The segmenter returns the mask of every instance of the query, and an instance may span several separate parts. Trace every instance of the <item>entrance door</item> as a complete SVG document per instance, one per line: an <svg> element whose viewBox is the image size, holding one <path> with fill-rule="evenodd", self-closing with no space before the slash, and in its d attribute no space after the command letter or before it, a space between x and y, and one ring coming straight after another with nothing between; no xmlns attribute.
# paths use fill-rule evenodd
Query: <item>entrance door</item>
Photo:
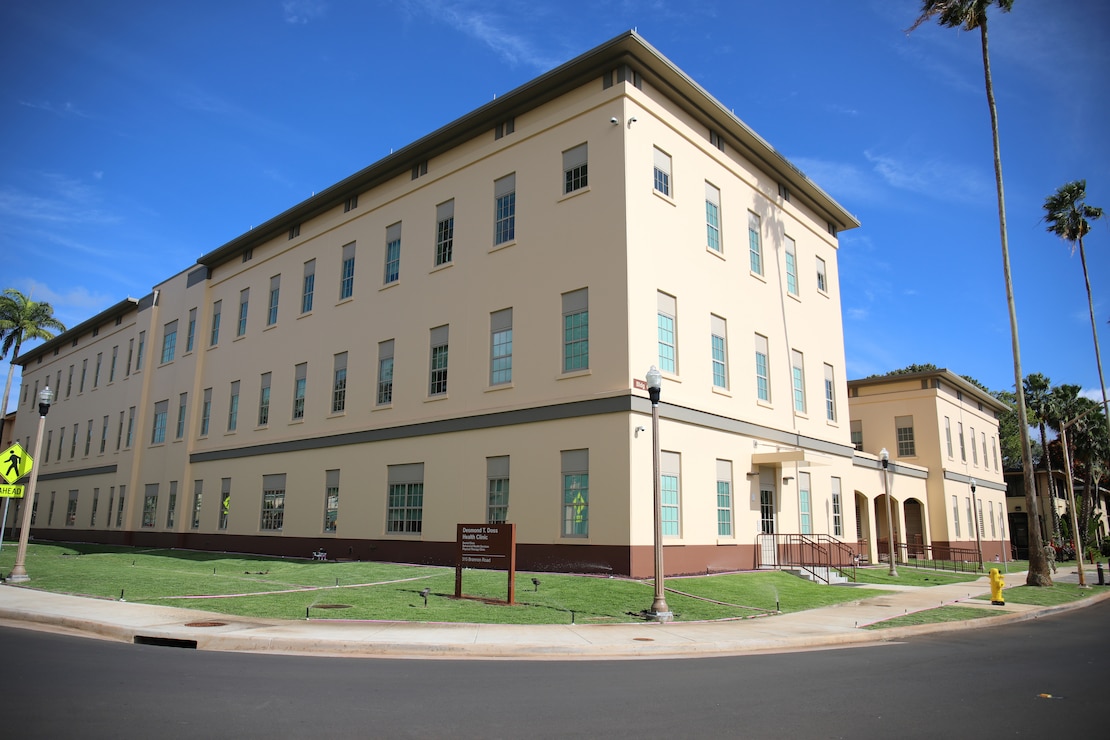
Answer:
<svg viewBox="0 0 1110 740"><path fill-rule="evenodd" d="M773 489L761 489L760 494L761 528L762 535L761 540L761 565L766 566L773 566L777 564L777 552L775 535L775 506Z"/></svg>

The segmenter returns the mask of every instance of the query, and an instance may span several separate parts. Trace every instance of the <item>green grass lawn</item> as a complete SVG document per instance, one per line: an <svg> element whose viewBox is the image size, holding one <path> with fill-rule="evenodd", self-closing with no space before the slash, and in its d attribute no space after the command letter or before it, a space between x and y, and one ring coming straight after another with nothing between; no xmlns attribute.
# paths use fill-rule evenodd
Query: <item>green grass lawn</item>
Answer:
<svg viewBox="0 0 1110 740"><path fill-rule="evenodd" d="M201 610L245 617L383 620L534 624L637 621L653 602L653 584L629 579L541 573L517 573L515 605L505 605L508 575L500 571L464 570L463 593L470 598L454 599L455 573L453 568L370 562L322 562L220 553L173 550L153 550L93 545L30 544L26 564L32 587L58 592ZM667 603L679 621L733 619L807 609L866 598L879 593L869 589L828 587L776 571L667 579ZM0 572L10 572L15 556L14 544L0 550ZM420 591L428 589L427 607Z"/></svg>
<svg viewBox="0 0 1110 740"><path fill-rule="evenodd" d="M863 627L869 630L878 630L895 627L969 620L999 615L997 614L1006 612L995 611L974 607L952 606L946 606L901 616Z"/></svg>
<svg viewBox="0 0 1110 740"><path fill-rule="evenodd" d="M891 577L887 566L880 566L861 568L856 568L856 578L858 583L883 584L894 584L926 587L979 580L983 574L969 573L955 573L951 571L938 571L913 568L899 565L897 569L898 577Z"/></svg>

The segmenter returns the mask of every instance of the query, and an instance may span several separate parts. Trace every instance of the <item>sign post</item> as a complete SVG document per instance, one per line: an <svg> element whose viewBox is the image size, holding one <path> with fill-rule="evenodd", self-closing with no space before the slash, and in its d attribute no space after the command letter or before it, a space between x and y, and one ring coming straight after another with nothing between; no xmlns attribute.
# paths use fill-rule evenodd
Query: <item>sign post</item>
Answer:
<svg viewBox="0 0 1110 740"><path fill-rule="evenodd" d="M455 594L456 598L462 598L462 572L464 567L479 569L507 570L508 574L507 599L506 604L515 604L516 541L515 534L515 524L507 523L495 524L457 524L457 544Z"/></svg>
<svg viewBox="0 0 1110 740"><path fill-rule="evenodd" d="M3 512L0 518L0 549L2 549L4 533L7 523L9 504L9 498L24 498L24 486L14 484L28 474L33 466L33 458L16 442L0 455L0 477L10 485L0 484L0 498L4 498Z"/></svg>

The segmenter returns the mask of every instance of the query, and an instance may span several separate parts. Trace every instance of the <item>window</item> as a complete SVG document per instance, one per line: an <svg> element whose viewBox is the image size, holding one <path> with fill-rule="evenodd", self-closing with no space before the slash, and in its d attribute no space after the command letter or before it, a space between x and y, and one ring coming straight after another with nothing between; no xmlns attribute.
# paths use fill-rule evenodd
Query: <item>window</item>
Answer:
<svg viewBox="0 0 1110 740"><path fill-rule="evenodd" d="M994 465L993 466L995 471L998 471L999 467L999 460L997 448L997 438L992 435L991 442L992 457Z"/></svg>
<svg viewBox="0 0 1110 740"><path fill-rule="evenodd" d="M73 429L71 437L71 441L69 457L72 459L75 457L78 437L79 426L78 422L73 425Z"/></svg>
<svg viewBox="0 0 1110 740"><path fill-rule="evenodd" d="M947 454L948 458L953 458L953 448L951 427L950 418L946 416L944 420L945 437Z"/></svg>
<svg viewBox="0 0 1110 740"><path fill-rule="evenodd" d="M70 365L67 378L66 391L66 398L69 398L71 394L73 381L74 369L74 365Z"/></svg>
<svg viewBox="0 0 1110 740"><path fill-rule="evenodd" d="M164 326L163 343L161 355L161 363L164 364L174 360L176 348L177 328L178 323L175 319Z"/></svg>
<svg viewBox="0 0 1110 740"><path fill-rule="evenodd" d="M671 183L671 156L657 148L653 148L653 184L654 190L665 196L670 197L672 192Z"/></svg>
<svg viewBox="0 0 1110 740"><path fill-rule="evenodd" d="M323 532L335 532L337 528L337 521L339 501L340 479L340 470L327 470L325 474L325 506L323 528Z"/></svg>
<svg viewBox="0 0 1110 740"><path fill-rule="evenodd" d="M129 408L126 438L126 448L131 448L133 441L134 424L136 407L133 406Z"/></svg>
<svg viewBox="0 0 1110 740"><path fill-rule="evenodd" d="M340 282L339 299L344 300L352 297L355 269L355 250L356 244L353 242L343 246L342 251L342 258Z"/></svg>
<svg viewBox="0 0 1110 740"><path fill-rule="evenodd" d="M973 535L975 530L975 520L973 514L972 502L970 497L965 497L965 501L969 535Z"/></svg>
<svg viewBox="0 0 1110 740"><path fill-rule="evenodd" d="M763 260L760 235L761 233L761 221L759 216L750 212L748 213L749 235L750 263L750 269L752 273L759 275L763 275Z"/></svg>
<svg viewBox="0 0 1110 740"><path fill-rule="evenodd" d="M249 303L249 288L241 290L240 295L239 309L236 336L239 337L244 336L246 332Z"/></svg>
<svg viewBox="0 0 1110 740"><path fill-rule="evenodd" d="M117 507L116 527L119 528L123 526L123 519L125 504L125 496L126 486L122 484L119 488L119 497Z"/></svg>
<svg viewBox="0 0 1110 740"><path fill-rule="evenodd" d="M799 292L797 265L796 245L795 240L789 237L784 237L785 245L785 259L787 290L788 294L798 296Z"/></svg>
<svg viewBox="0 0 1110 740"><path fill-rule="evenodd" d="M497 457L487 457L487 522L492 524L506 522L509 499L509 456L499 456Z"/></svg>
<svg viewBox="0 0 1110 740"><path fill-rule="evenodd" d="M338 413L343 413L345 408L347 377L347 352L343 352L335 355L333 361L333 384L331 410L333 414Z"/></svg>
<svg viewBox="0 0 1110 740"><path fill-rule="evenodd" d="M663 451L660 458L661 527L663 535L676 537L681 534L680 521L680 457L678 453Z"/></svg>
<svg viewBox="0 0 1110 740"><path fill-rule="evenodd" d="M564 190L564 195L588 187L588 147L586 142L563 152Z"/></svg>
<svg viewBox="0 0 1110 740"><path fill-rule="evenodd" d="M156 484L146 484L144 492L144 500L141 526L144 528L153 528L156 524L156 520L158 500L158 490L159 486Z"/></svg>
<svg viewBox="0 0 1110 740"><path fill-rule="evenodd" d="M987 444L985 432L981 432L981 441L983 457L983 467L988 468Z"/></svg>
<svg viewBox="0 0 1110 740"><path fill-rule="evenodd" d="M304 262L304 268L302 288L301 314L311 313L313 306L315 259Z"/></svg>
<svg viewBox="0 0 1110 740"><path fill-rule="evenodd" d="M512 134L515 130L515 117L509 117L508 119L497 124L495 128L495 140L501 138L506 135Z"/></svg>
<svg viewBox="0 0 1110 740"><path fill-rule="evenodd" d="M231 383L229 399L227 426L227 432L234 432L237 428L237 418L239 401L240 387L240 381L236 380Z"/></svg>
<svg viewBox="0 0 1110 740"><path fill-rule="evenodd" d="M673 374L677 373L676 328L676 299L668 294L657 292L657 333L659 370Z"/></svg>
<svg viewBox="0 0 1110 740"><path fill-rule="evenodd" d="M722 253L720 210L720 190L706 181L705 186L706 194L705 199L706 215L707 247L718 253Z"/></svg>
<svg viewBox="0 0 1110 740"><path fill-rule="evenodd" d="M280 294L280 275L271 276L270 283L269 298L266 325L269 326L276 324L278 316L278 310Z"/></svg>
<svg viewBox="0 0 1110 740"><path fill-rule="evenodd" d="M115 448L118 453L121 448L124 424L124 412L120 411L119 420L117 431L117 438ZM49 444L47 448L47 454L49 451ZM48 453L47 458L48 460Z"/></svg>
<svg viewBox="0 0 1110 740"><path fill-rule="evenodd" d="M200 517L203 495L203 480L195 480L194 484L193 505L192 510L191 529L199 529L200 525Z"/></svg>
<svg viewBox="0 0 1110 740"><path fill-rule="evenodd" d="M137 356L136 354L135 370L140 371L143 366L145 351L145 339L146 331L140 331L138 337Z"/></svg>
<svg viewBox="0 0 1110 740"><path fill-rule="evenodd" d="M988 501L989 509L988 509L991 526L991 538L994 539L997 537L997 532L995 520L994 515L994 508L993 501ZM95 497L94 500L95 503Z"/></svg>
<svg viewBox="0 0 1110 740"><path fill-rule="evenodd" d="M213 308L212 326L210 336L210 346L215 346L218 344L222 306L222 301L214 301Z"/></svg>
<svg viewBox="0 0 1110 740"><path fill-rule="evenodd" d="M494 246L515 241L515 172L495 181L494 185L495 203Z"/></svg>
<svg viewBox="0 0 1110 740"><path fill-rule="evenodd" d="M835 422L837 417L836 412L834 369L830 364L824 364L824 384L826 415L828 421Z"/></svg>
<svg viewBox="0 0 1110 740"><path fill-rule="evenodd" d="M961 461L965 463L967 462L965 442L962 422L957 422L957 434L961 457Z"/></svg>
<svg viewBox="0 0 1110 740"><path fill-rule="evenodd" d="M584 288L562 295L563 327L563 372L569 372L588 369L589 365L588 289Z"/></svg>
<svg viewBox="0 0 1110 740"><path fill-rule="evenodd" d="M827 293L826 263L824 259L817 257L816 260L816 281L818 292Z"/></svg>
<svg viewBox="0 0 1110 740"><path fill-rule="evenodd" d="M972 455L973 465L978 466L978 449L976 445L976 433L974 427L971 427L969 431Z"/></svg>
<svg viewBox="0 0 1110 740"><path fill-rule="evenodd" d="M89 527L96 527L96 517L99 500L99 488L93 488L93 496ZM992 527L993 529L993 522Z"/></svg>
<svg viewBox="0 0 1110 740"><path fill-rule="evenodd" d="M792 372L792 383L794 410L798 413L806 414L806 404L804 370L804 358L802 353L796 350L791 350Z"/></svg>
<svg viewBox="0 0 1110 740"><path fill-rule="evenodd" d="M175 439L179 440L184 438L188 393L181 393L179 396L179 401L175 434Z"/></svg>
<svg viewBox="0 0 1110 740"><path fill-rule="evenodd" d="M228 524L230 507L231 485L231 478L221 478L221 506L219 515L218 528L221 530L227 530Z"/></svg>
<svg viewBox="0 0 1110 740"><path fill-rule="evenodd" d="M91 447L93 424L93 419L89 419L86 428L86 435L83 456L88 457Z"/></svg>
<svg viewBox="0 0 1110 740"><path fill-rule="evenodd" d="M717 507L717 524L718 536L727 537L733 537L732 480L732 465L731 461L717 459L716 463Z"/></svg>
<svg viewBox="0 0 1110 740"><path fill-rule="evenodd" d="M589 486L589 449L561 451L562 493L563 514L562 533L563 537L584 537L588 535Z"/></svg>
<svg viewBox="0 0 1110 740"><path fill-rule="evenodd" d="M414 180L428 173L428 160L423 160L418 162L412 167L411 174L411 179Z"/></svg>
<svg viewBox="0 0 1110 740"><path fill-rule="evenodd" d="M154 417L151 440L151 444L161 444L165 442L166 429L168 412L168 400L164 400L155 403Z"/></svg>
<svg viewBox="0 0 1110 740"><path fill-rule="evenodd" d="M307 363L301 363L295 366L295 377L293 397L293 402L292 419L296 420L303 419L305 411L305 404L307 377Z"/></svg>
<svg viewBox="0 0 1110 740"><path fill-rule="evenodd" d="M93 389L97 388L99 386L103 357L103 353L98 353L96 359L93 382Z"/></svg>
<svg viewBox="0 0 1110 740"><path fill-rule="evenodd" d="M114 379L117 365L119 345L113 347L110 363L109 372L109 377L108 382L110 383L114 382Z"/></svg>
<svg viewBox="0 0 1110 740"><path fill-rule="evenodd" d="M356 195L345 200L344 207L344 213L349 212L357 208L358 204L358 196Z"/></svg>
<svg viewBox="0 0 1110 740"><path fill-rule="evenodd" d="M186 353L192 352L194 348L197 311L196 308L191 308L188 314L188 318L186 344Z"/></svg>
<svg viewBox="0 0 1110 740"><path fill-rule="evenodd" d="M448 360L449 332L449 325L445 325L430 330L430 363L429 396L447 394Z"/></svg>
<svg viewBox="0 0 1110 740"><path fill-rule="evenodd" d="M283 526L286 474L265 474L263 478L263 493L262 497L260 529L264 531L281 531Z"/></svg>
<svg viewBox="0 0 1110 740"><path fill-rule="evenodd" d="M850 423L850 427L851 441L854 447L858 451L863 451L863 441L862 422L859 420L852 420Z"/></svg>
<svg viewBox="0 0 1110 740"><path fill-rule="evenodd" d="M454 204L453 199L444 203L437 205L436 210L437 225L434 264L438 266L450 263L453 259Z"/></svg>
<svg viewBox="0 0 1110 740"><path fill-rule="evenodd" d="M166 524L166 528L173 528L175 521L177 497L177 481L170 481L169 486L169 491Z"/></svg>
<svg viewBox="0 0 1110 740"><path fill-rule="evenodd" d="M291 240L298 237L300 234L300 223L292 225L288 232L288 239Z"/></svg>
<svg viewBox="0 0 1110 740"><path fill-rule="evenodd" d="M387 528L387 533L420 534L422 530L423 496L423 462L403 465L388 465Z"/></svg>
<svg viewBox="0 0 1110 740"><path fill-rule="evenodd" d="M843 536L843 524L842 509L841 486L841 479L837 477L831 477L831 483L832 515L833 535L838 537Z"/></svg>
<svg viewBox="0 0 1110 740"><path fill-rule="evenodd" d="M67 510L65 526L74 526L76 523L76 519L79 491L77 490L70 490L68 493Z"/></svg>
<svg viewBox="0 0 1110 740"><path fill-rule="evenodd" d="M47 439L45 449L44 461L49 463L50 452L52 445L52 438L53 430L48 430L47 435Z"/></svg>
<svg viewBox="0 0 1110 740"><path fill-rule="evenodd" d="M913 423L913 416L899 416L895 418L896 428L896 436L898 452L898 457L910 457L915 456L915 447Z"/></svg>
<svg viewBox="0 0 1110 740"><path fill-rule="evenodd" d="M798 472L800 525L802 534L812 534L813 530L812 523L812 512L810 478L810 474L805 472Z"/></svg>
<svg viewBox="0 0 1110 740"><path fill-rule="evenodd" d="M711 315L711 355L713 386L719 388L728 389L727 357L727 341L726 320L715 315Z"/></svg>
<svg viewBox="0 0 1110 740"><path fill-rule="evenodd" d="M82 366L79 387L79 393L83 393L84 391L87 374L87 366L88 362L87 358L82 360Z"/></svg>
<svg viewBox="0 0 1110 740"><path fill-rule="evenodd" d="M769 375L769 350L767 337L755 334L755 371L758 400L770 404L771 398Z"/></svg>
<svg viewBox="0 0 1110 740"><path fill-rule="evenodd" d="M212 388L208 388L203 391L202 410L202 414L200 436L204 437L208 435L211 415L212 393Z"/></svg>
<svg viewBox="0 0 1110 740"><path fill-rule="evenodd" d="M402 224L399 222L388 227L386 231L386 241L383 284L390 284L398 281L401 249L401 230Z"/></svg>
<svg viewBox="0 0 1110 740"><path fill-rule="evenodd" d="M258 420L257 425L261 427L268 425L270 408L270 401L272 374L269 372L261 374L259 403L258 410Z"/></svg>
<svg viewBox="0 0 1110 740"><path fill-rule="evenodd" d="M105 415L103 418L102 432L99 447L99 454L104 454L106 450L109 424L109 416Z"/></svg>
<svg viewBox="0 0 1110 740"><path fill-rule="evenodd" d="M392 403L393 387L394 352L394 339L379 343L378 358L378 375L376 405L387 405Z"/></svg>
<svg viewBox="0 0 1110 740"><path fill-rule="evenodd" d="M490 366L490 386L512 383L512 367L513 333L512 325L513 311L511 307L490 314L491 347Z"/></svg>

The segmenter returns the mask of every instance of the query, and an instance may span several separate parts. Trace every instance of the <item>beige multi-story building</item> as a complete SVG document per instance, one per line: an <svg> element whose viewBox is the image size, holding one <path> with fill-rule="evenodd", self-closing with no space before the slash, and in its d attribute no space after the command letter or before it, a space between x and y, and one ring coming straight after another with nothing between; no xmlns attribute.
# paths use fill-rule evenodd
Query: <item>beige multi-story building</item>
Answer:
<svg viewBox="0 0 1110 740"><path fill-rule="evenodd" d="M48 384L57 392L39 459L35 537L306 556L323 547L332 557L453 563L457 523L510 521L516 525L519 568L649 575L653 567L653 439L645 373L653 364L663 373L659 442L665 570L670 574L757 567L761 532L818 534L849 542L876 539L849 492L878 485L873 459L857 461L850 435L837 260L837 232L859 226L854 218L735 116L631 31L508 93L353 175L211 252L140 300L127 300L21 356L23 387L15 437L32 449L37 391ZM945 522L936 493L929 489L930 521ZM961 470L938 485L959 487L974 470ZM1002 478L984 471L983 491ZM944 541L967 541L944 528Z"/></svg>
<svg viewBox="0 0 1110 740"><path fill-rule="evenodd" d="M886 449L892 473L889 480L894 538L904 557L966 558L972 553L988 561L1010 557L1004 481L999 448L999 417L1007 407L982 389L945 369L848 381L851 438L864 469ZM866 497L857 490L856 505L861 518L860 537L870 530L878 535L877 547L869 545L868 551L885 559L888 548L887 504L880 477L877 497ZM875 522L874 530L867 526L868 520ZM866 472L857 479L867 482Z"/></svg>

